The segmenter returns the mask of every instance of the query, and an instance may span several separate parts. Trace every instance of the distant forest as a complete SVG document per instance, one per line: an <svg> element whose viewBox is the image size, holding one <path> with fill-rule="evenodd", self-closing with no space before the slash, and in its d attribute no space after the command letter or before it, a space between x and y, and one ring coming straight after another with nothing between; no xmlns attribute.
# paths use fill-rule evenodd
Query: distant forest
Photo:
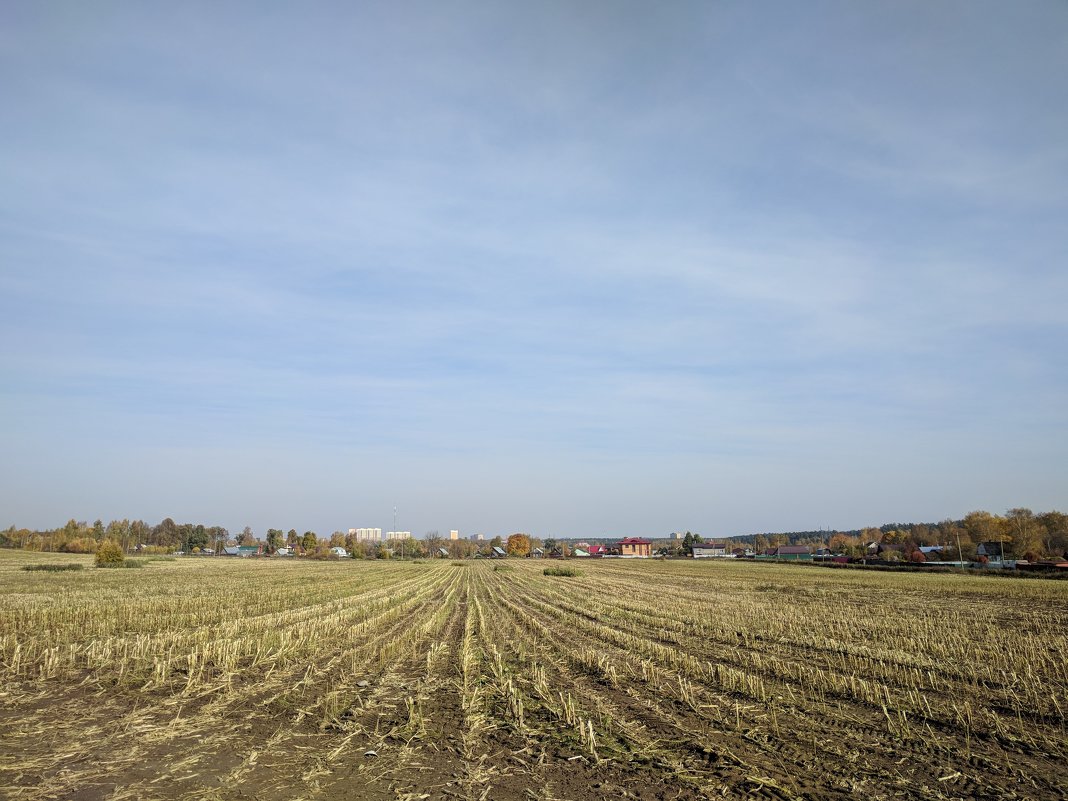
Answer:
<svg viewBox="0 0 1068 801"><path fill-rule="evenodd" d="M904 545L906 551L919 546L946 545L955 556L958 548L965 559L975 559L978 544L997 541L1006 554L1021 558L1068 556L1068 515L1058 511L1035 513L1026 508L1014 508L1001 515L975 510L959 520L946 520L936 523L890 523L875 527L842 531L804 531L713 537L690 534L689 540L725 539L738 546L747 545L758 551L780 545L803 545L826 547L837 553L861 556L872 542ZM228 545L264 543L269 552L286 545L308 551L330 545L340 545L358 553L368 549L366 544L353 542L352 537L338 530L323 538L310 531L268 529L261 538L248 526L234 536L225 527L191 523L177 523L168 517L154 526L141 520L113 520L105 525L100 519L91 524L71 519L64 526L46 531L12 527L0 532L0 547L56 552L94 553L103 540L115 540L128 552L137 548L151 552L216 550ZM503 544L499 537L484 543L442 540L432 531L422 540L409 541L408 547L416 554L441 546L461 557L473 554L475 550ZM532 545L544 544L548 550L557 547L557 541L529 538ZM682 552L673 536L666 551ZM588 540L606 542L602 535Z"/></svg>
<svg viewBox="0 0 1068 801"><path fill-rule="evenodd" d="M806 545L827 547L837 553L861 556L871 542L904 545L906 551L919 546L943 545L948 547L955 557L958 546L965 559L975 559L978 544L986 542L997 542L1004 547L1004 552L1020 558L1035 558L1049 556L1068 556L1068 515L1058 511L1038 513L1023 507L1008 510L1003 516L975 510L959 520L948 519L937 523L888 523L880 526L844 531L806 531L756 534L728 537L732 543L746 543L758 551L779 545Z"/></svg>

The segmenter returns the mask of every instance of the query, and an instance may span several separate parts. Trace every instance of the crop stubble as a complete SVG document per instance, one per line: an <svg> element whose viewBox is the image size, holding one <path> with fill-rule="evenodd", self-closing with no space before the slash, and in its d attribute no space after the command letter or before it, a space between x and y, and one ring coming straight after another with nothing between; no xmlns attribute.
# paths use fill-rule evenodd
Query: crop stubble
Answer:
<svg viewBox="0 0 1068 801"><path fill-rule="evenodd" d="M545 577L537 560L510 561L505 572L482 563L199 559L154 563L140 571L23 572L27 554L0 554L0 793L12 799L331 799L856 798L1056 798L1068 795L1063 765L1068 752L1065 723L1068 583L1043 580L1005 581L959 576L869 574L760 564L588 560L576 577Z"/></svg>

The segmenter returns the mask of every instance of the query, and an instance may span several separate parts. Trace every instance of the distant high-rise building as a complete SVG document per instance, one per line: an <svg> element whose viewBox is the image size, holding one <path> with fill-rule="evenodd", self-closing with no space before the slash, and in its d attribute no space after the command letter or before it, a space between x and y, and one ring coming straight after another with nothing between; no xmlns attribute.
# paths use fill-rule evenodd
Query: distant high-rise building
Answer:
<svg viewBox="0 0 1068 801"><path fill-rule="evenodd" d="M390 531L386 533L386 540L412 539L412 535L410 531Z"/></svg>
<svg viewBox="0 0 1068 801"><path fill-rule="evenodd" d="M354 528L347 531L357 542L380 542L382 539L382 530L379 528Z"/></svg>
<svg viewBox="0 0 1068 801"><path fill-rule="evenodd" d="M472 541L482 541L485 539L484 534L477 533L475 534L471 534L468 538Z"/></svg>
<svg viewBox="0 0 1068 801"><path fill-rule="evenodd" d="M450 530L450 540L458 540L459 538L459 531L457 530Z"/></svg>

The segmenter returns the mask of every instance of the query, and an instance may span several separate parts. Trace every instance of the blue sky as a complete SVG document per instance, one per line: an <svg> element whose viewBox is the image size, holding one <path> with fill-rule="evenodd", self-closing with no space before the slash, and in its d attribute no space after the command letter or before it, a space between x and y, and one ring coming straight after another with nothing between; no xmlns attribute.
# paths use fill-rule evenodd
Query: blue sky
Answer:
<svg viewBox="0 0 1068 801"><path fill-rule="evenodd" d="M928 520L1017 506L1068 508L1068 322L1068 6L1063 3L354 3L96 4L22 2L0 7L0 434L0 523L52 528L68 519L130 517L327 531L365 525L408 529L568 536L658 534L687 529L717 535Z"/></svg>

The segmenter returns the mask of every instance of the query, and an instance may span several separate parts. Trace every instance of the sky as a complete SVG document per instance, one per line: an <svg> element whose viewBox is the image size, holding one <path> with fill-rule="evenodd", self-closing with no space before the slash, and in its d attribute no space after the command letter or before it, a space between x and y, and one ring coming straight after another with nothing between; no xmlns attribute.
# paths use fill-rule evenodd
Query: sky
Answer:
<svg viewBox="0 0 1068 801"><path fill-rule="evenodd" d="M940 520L978 509L1068 509L1068 4L1061 2L613 2L200 3L4 2L0 17L0 524L51 529L69 520L143 519L326 532L371 525L400 530L550 536L664 535L685 529L711 536Z"/></svg>

